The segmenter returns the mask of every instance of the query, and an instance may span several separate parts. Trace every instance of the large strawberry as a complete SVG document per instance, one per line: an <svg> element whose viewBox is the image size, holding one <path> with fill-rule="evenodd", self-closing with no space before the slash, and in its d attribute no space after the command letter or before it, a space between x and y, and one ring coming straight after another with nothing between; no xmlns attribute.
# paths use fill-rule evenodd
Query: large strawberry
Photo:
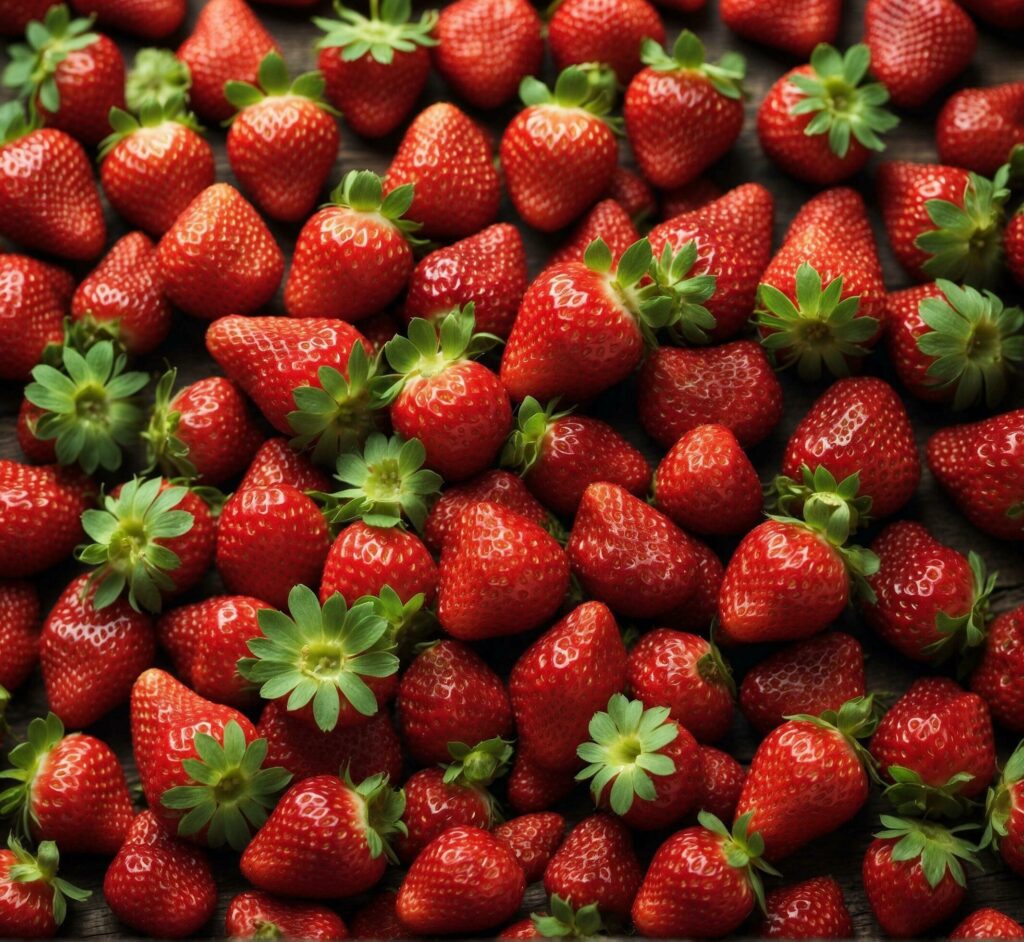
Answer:
<svg viewBox="0 0 1024 942"><path fill-rule="evenodd" d="M62 325L67 306L56 289L56 283L45 265L26 255L4 254L0 256L0 379L24 382L30 377L32 370L41 360L50 345L58 345L63 341L64 331Z"/></svg>
<svg viewBox="0 0 1024 942"><path fill-rule="evenodd" d="M1001 165L1009 161L1014 147L1024 143L1024 82L1013 82L980 88L967 88L956 92L947 99L936 121L936 140L939 157L943 163L965 168L986 176L994 174Z"/></svg>
<svg viewBox="0 0 1024 942"><path fill-rule="evenodd" d="M970 676L970 688L985 699L997 724L1016 733L1024 733L1024 608L1018 607L996 617L988 627L987 640L979 662Z"/></svg>
<svg viewBox="0 0 1024 942"><path fill-rule="evenodd" d="M835 43L842 17L842 0L813 0L801 4L798 9L785 0L722 0L720 11L721 18L728 27L747 39L773 47L794 56L808 57L819 43Z"/></svg>
<svg viewBox="0 0 1024 942"><path fill-rule="evenodd" d="M47 840L38 847L35 855L27 851L13 835L8 838L6 850L0 850L0 933L9 938L51 938L64 921L67 913L67 898L82 903L91 896L91 892L81 889L58 877L59 855L56 844Z"/></svg>
<svg viewBox="0 0 1024 942"><path fill-rule="evenodd" d="M13 691L27 679L38 659L39 647L39 626L40 604L37 590L31 582L20 580L1 580L0 585L0 643L5 655L0 668L0 685L8 691Z"/></svg>
<svg viewBox="0 0 1024 942"><path fill-rule="evenodd" d="M830 877L817 877L775 889L766 894L764 916L759 928L758 938L809 939L848 939L854 935L853 923L842 889L836 880Z"/></svg>

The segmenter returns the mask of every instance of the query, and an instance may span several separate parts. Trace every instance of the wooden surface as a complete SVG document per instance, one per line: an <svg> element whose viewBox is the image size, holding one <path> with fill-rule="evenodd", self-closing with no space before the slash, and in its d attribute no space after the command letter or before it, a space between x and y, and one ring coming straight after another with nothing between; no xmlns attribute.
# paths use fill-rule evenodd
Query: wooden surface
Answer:
<svg viewBox="0 0 1024 942"><path fill-rule="evenodd" d="M665 16L672 35L684 24L699 32L714 57L731 48L742 51L748 58L748 119L740 142L711 174L725 187L752 180L765 183L777 198L777 238L811 191L775 171L761 154L754 129L755 109L769 86L790 64L785 58L735 38L718 22L713 1L709 10L684 20L673 14ZM1024 564L1019 546L992 541L969 526L937 489L926 468L918 495L903 513L926 524L939 538L962 551L975 548L1002 577L992 607L998 612L1024 603ZM883 804L877 798L853 823L784 863L786 882L830 873L842 882L860 936L879 932L860 888L860 863ZM88 903L73 907L64 934L71 937L112 938L127 934L104 906L100 889L106 860L67 860L65 876L96 891ZM961 85L977 85L1024 79L1024 40L983 27L974 66L961 78ZM986 873L970 873L970 897L960 916L981 905L993 905L1024 920L1024 883L1008 874L991 855L985 855ZM292 72L316 67L312 44L318 33L308 22L308 13L259 7L260 16L281 43ZM872 690L899 693L906 689L917 670L875 641L854 616L847 615L843 627L861 638L869 655L868 671ZM787 406L784 420L770 440L756 450L754 457L763 479L776 474L785 440L821 389L801 385L794 377L784 376ZM149 365L158 370L163 356L179 367L186 381L215 371L202 345L203 326L181 316L171 344ZM889 137L889 157L925 161L936 159L932 132L934 111L903 116L903 125ZM384 171L399 137L368 143L343 128L343 146L332 184L347 170L366 168ZM638 428L632 410L633 396L628 384L605 395L595 410L612 421L656 461L659 453ZM7 385L0 390L0 457L20 457L13 431L20 390ZM137 780L131 758L126 710L120 710L96 726L95 733L111 742L122 756L133 783ZM207 935L222 935L225 903L243 884L234 859L225 855L215 860L223 897ZM21 733L28 718L46 710L38 676L17 696L11 711L15 734ZM929 433L954 419L942 409L907 402L922 447ZM733 734L724 746L747 762L757 744L738 716ZM547 252L559 241L524 232L533 274L543 265ZM863 2L848 2L842 38L843 45L860 39ZM905 280L888 251L881 228L876 225L889 288L903 287ZM48 603L69 579L70 568L47 574L40 582ZM225 156L222 130L212 130L219 180L233 180ZM510 106L497 113L478 116L498 135L515 108ZM496 653L497 660L508 665L529 639L513 640ZM730 652L739 675L761 652ZM298 227L274 228L287 252L291 249ZM449 97L434 75L426 99ZM882 357L876 354L868 369L891 379ZM871 201L870 172L856 183ZM533 886L526 902L538 902L542 892ZM1004 736L1000 742L1002 756L1015 744ZM202 2L191 0L190 24ZM733 547L724 543L717 546L725 559ZM112 238L123 230L117 220L112 220ZM585 795L574 806L579 813L587 808ZM658 844L653 837L643 848L647 854ZM135 51L133 42L123 41L126 55ZM502 218L514 219L506 203ZM628 148L623 144L623 160L629 161ZM329 12L326 1L315 12ZM1019 389L1013 406L1023 402Z"/></svg>

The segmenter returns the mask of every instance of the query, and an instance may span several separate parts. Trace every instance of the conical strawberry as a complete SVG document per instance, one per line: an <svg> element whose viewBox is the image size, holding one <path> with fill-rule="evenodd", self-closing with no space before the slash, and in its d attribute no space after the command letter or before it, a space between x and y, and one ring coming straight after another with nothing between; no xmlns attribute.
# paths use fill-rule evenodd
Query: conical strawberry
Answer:
<svg viewBox="0 0 1024 942"><path fill-rule="evenodd" d="M1014 147L1024 144L1024 118L1021 113L1024 102L1024 82L1011 82L979 88L965 88L954 93L946 101L936 121L936 140L939 158L943 163L966 168L982 175L993 175L1002 164L1009 161Z"/></svg>

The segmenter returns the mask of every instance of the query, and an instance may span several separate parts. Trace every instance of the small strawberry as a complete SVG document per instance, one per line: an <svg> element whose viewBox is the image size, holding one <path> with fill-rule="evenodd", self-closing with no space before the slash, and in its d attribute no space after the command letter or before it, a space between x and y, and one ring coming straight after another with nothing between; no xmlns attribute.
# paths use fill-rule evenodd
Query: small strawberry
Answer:
<svg viewBox="0 0 1024 942"><path fill-rule="evenodd" d="M519 749L516 755L514 764L508 780L507 799L512 808L520 814L536 813L549 809L560 802L573 792L576 784L573 771L553 771L545 769L535 763Z"/></svg>
<svg viewBox="0 0 1024 942"><path fill-rule="evenodd" d="M627 167L619 166L614 173L611 184L606 194L607 198L619 203L633 221L639 222L654 216L658 209L657 200L654 191L640 173Z"/></svg>
<svg viewBox="0 0 1024 942"><path fill-rule="evenodd" d="M40 603L37 590L31 581L0 580L0 647L4 652L4 658L0 668L0 685L8 691L16 690L29 676L38 660Z"/></svg>
<svg viewBox="0 0 1024 942"><path fill-rule="evenodd" d="M939 158L943 163L968 169L984 176L990 176L996 173L1000 166L1009 161L1013 147L1024 144L1024 81L979 88L968 88L957 91L947 99L936 121L936 138Z"/></svg>
<svg viewBox="0 0 1024 942"><path fill-rule="evenodd" d="M375 939L379 940L406 939L409 933L400 922L396 912L397 894L396 890L381 890L353 913L349 922L351 937L358 939Z"/></svg>
<svg viewBox="0 0 1024 942"><path fill-rule="evenodd" d="M988 627L987 638L980 660L970 676L970 688L985 700L997 724L1015 733L1024 733L1024 623L1024 608L1018 607L996 617Z"/></svg>
<svg viewBox="0 0 1024 942"><path fill-rule="evenodd" d="M567 823L561 815L551 812L542 812L518 816L497 825L493 830L493 835L509 846L523 870L528 884L541 880L548 863L563 840Z"/></svg>
<svg viewBox="0 0 1024 942"><path fill-rule="evenodd" d="M311 491L330 492L332 485L330 479L312 464L308 457L298 453L289 446L287 439L280 437L273 437L265 440L256 451L240 484L238 489L243 490L250 487L262 487L286 484L300 491Z"/></svg>
<svg viewBox="0 0 1024 942"><path fill-rule="evenodd" d="M347 939L348 931L343 921L329 908L319 904L285 901L259 891L248 891L237 894L229 904L225 921L226 932L232 938L264 938L269 937L332 941Z"/></svg>
<svg viewBox="0 0 1024 942"><path fill-rule="evenodd" d="M59 856L56 844L48 840L40 844L35 855L27 852L13 835L8 837L8 849L0 852L0 933L9 938L51 938L67 915L67 898L82 903L91 896L91 891L83 890L58 877Z"/></svg>
<svg viewBox="0 0 1024 942"><path fill-rule="evenodd" d="M177 31L184 20L187 12L187 0L71 0L73 8L82 16L94 15L100 24L134 36L149 40L163 39Z"/></svg>
<svg viewBox="0 0 1024 942"><path fill-rule="evenodd" d="M957 925L949 935L949 940L984 939L1019 939L1024 937L1024 926L1007 915L995 909L986 907L976 910Z"/></svg>
<svg viewBox="0 0 1024 942"><path fill-rule="evenodd" d="M572 938L591 938L599 936L604 927L597 906L593 904L581 908L577 911L565 900L555 894L550 898L550 913L535 912L529 917L511 925L501 932L496 938L503 940L516 939L533 939L553 937Z"/></svg>
<svg viewBox="0 0 1024 942"><path fill-rule="evenodd" d="M832 877L817 877L777 889L766 894L764 917L758 932L758 938L811 939L848 939L854 936L853 922L840 885Z"/></svg>
<svg viewBox="0 0 1024 942"><path fill-rule="evenodd" d="M1021 743L1007 761L996 785L989 791L986 804L986 816L987 826L981 843L990 843L999 853L1003 861L1011 871L1019 876L1024 876L1024 743Z"/></svg>
<svg viewBox="0 0 1024 942"><path fill-rule="evenodd" d="M743 37L795 56L807 58L819 43L834 43L838 34L842 15L842 0L812 0L795 8L785 0L722 0L720 14L725 25Z"/></svg>
<svg viewBox="0 0 1024 942"><path fill-rule="evenodd" d="M43 265L27 255L3 254L0 258L0 379L24 383L28 380L34 367L41 362L48 347L62 344L64 331L62 325L68 307L59 297L54 284Z"/></svg>
<svg viewBox="0 0 1024 942"><path fill-rule="evenodd" d="M566 241L551 256L545 269L568 262L585 262L587 248L595 239L602 239L611 251L613 260L616 264L625 251L640 238L636 225L622 206L613 199L603 199L592 207L577 223Z"/></svg>
<svg viewBox="0 0 1024 942"><path fill-rule="evenodd" d="M710 746L702 745L700 749L702 775L700 785L700 793L695 804L696 809L710 813L722 820L732 820L744 786L747 771L728 753Z"/></svg>
<svg viewBox="0 0 1024 942"><path fill-rule="evenodd" d="M718 64L706 63L704 45L692 31L685 30L677 37L671 56L653 39L645 40L641 53L646 68L633 77L626 92L623 109L627 133L641 172L654 185L664 188L678 187L690 182L731 149L739 134L743 124L742 83L745 72L744 58L736 53L727 53Z"/></svg>

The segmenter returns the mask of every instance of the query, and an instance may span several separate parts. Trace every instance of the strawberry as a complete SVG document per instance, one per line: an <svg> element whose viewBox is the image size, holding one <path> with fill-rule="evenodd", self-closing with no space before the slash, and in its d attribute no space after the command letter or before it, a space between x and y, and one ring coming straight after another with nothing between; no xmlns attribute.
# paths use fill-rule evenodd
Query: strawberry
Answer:
<svg viewBox="0 0 1024 942"><path fill-rule="evenodd" d="M872 549L879 561L878 571L867 578L873 594L862 601L862 610L869 624L889 643L906 656L918 661L935 662L954 656L984 643L990 593L995 585L995 575L986 578L983 561L972 551L968 558L938 541L920 523L901 521L888 526L874 541Z"/></svg>
<svg viewBox="0 0 1024 942"><path fill-rule="evenodd" d="M759 871L777 873L761 859L765 842L758 833L749 833L750 815L740 816L731 833L720 820L705 812L700 812L699 825L679 831L661 845L652 860L632 907L632 920L637 930L646 936L714 938L732 933L748 918L758 900L763 904L764 894Z"/></svg>
<svg viewBox="0 0 1024 942"><path fill-rule="evenodd" d="M396 911L397 892L393 890L382 890L352 914L349 924L351 938L386 940L407 938L407 931L398 919Z"/></svg>
<svg viewBox="0 0 1024 942"><path fill-rule="evenodd" d="M327 33L316 43L319 50L318 67L325 79L327 99L345 116L346 123L359 135L373 138L387 135L401 124L412 110L424 87L430 70L429 47L436 45L437 40L432 35L438 19L435 11L426 11L418 22L411 22L411 4L406 0L389 0L380 7L380 0L371 0L369 17L336 3L338 20L314 17L314 23Z"/></svg>
<svg viewBox="0 0 1024 942"><path fill-rule="evenodd" d="M947 99L936 121L936 139L939 157L943 163L968 169L984 176L994 175L1001 165L1008 162L1014 147L1024 143L1024 81L981 88L968 88L957 91Z"/></svg>
<svg viewBox="0 0 1024 942"><path fill-rule="evenodd" d="M561 605L569 585L569 561L559 544L539 525L498 504L483 502L469 505L455 524L452 536L443 547L440 564L437 612L441 625L447 633L460 640L476 640L530 631L545 623Z"/></svg>
<svg viewBox="0 0 1024 942"><path fill-rule="evenodd" d="M83 16L94 15L101 25L148 40L164 39L178 30L185 18L187 11L187 0L70 0L76 12Z"/></svg>
<svg viewBox="0 0 1024 942"><path fill-rule="evenodd" d="M529 917L509 926L498 935L497 939L530 939L551 937L590 938L598 936L604 928L600 914L596 905L582 907L577 911L565 900L555 894L550 898L550 913L534 913Z"/></svg>
<svg viewBox="0 0 1024 942"><path fill-rule="evenodd" d="M519 407L516 428L506 444L502 454L502 463L518 471L533 494L555 513L568 517L573 516L588 486L597 481L618 484L637 497L646 493L652 477L645 457L608 424L588 416L573 414L572 410L556 411L555 401L543 407L533 397L527 396Z"/></svg>
<svg viewBox="0 0 1024 942"><path fill-rule="evenodd" d="M0 686L11 692L19 687L29 676L38 660L40 603L37 590L32 582L19 580L1 580L0 585L0 645L4 652L4 659L0 667Z"/></svg>
<svg viewBox="0 0 1024 942"><path fill-rule="evenodd" d="M977 43L977 32L972 20L954 0L868 0L865 12L864 42L870 49L874 74L887 86L894 104L902 108L918 107L926 103L971 63Z"/></svg>
<svg viewBox="0 0 1024 942"><path fill-rule="evenodd" d="M664 615L682 604L694 592L696 559L689 537L675 526L668 517L615 484L595 483L585 489L566 549L573 572L590 595L603 601L615 611L629 618L652 618Z"/></svg>
<svg viewBox="0 0 1024 942"><path fill-rule="evenodd" d="M508 335L527 284L526 258L521 235L515 227L506 223L498 223L451 245L437 249L426 256L418 263L410 279L401 314L407 324L415 317L437 322L452 310L473 303L477 329L504 338Z"/></svg>
<svg viewBox="0 0 1024 942"><path fill-rule="evenodd" d="M842 8L841 0L815 0L803 3L797 8L782 0L721 0L720 15L726 26L745 38L802 58L808 57L819 43L834 43L840 27Z"/></svg>
<svg viewBox="0 0 1024 942"><path fill-rule="evenodd" d="M987 640L980 659L970 677L970 689L985 699L997 724L1016 733L1024 733L1024 688L1021 683L1024 652L1024 609L1018 607L996 617L988 627Z"/></svg>
<svg viewBox="0 0 1024 942"><path fill-rule="evenodd" d="M441 935L456 932L480 933L506 922L518 909L525 891L524 873L509 848L486 831L469 826L448 829L427 846L412 864L403 881L397 898L396 911L403 925L415 935Z"/></svg>
<svg viewBox="0 0 1024 942"><path fill-rule="evenodd" d="M175 306L198 318L214 320L229 313L251 314L269 301L277 291L284 269L283 254L257 211L231 185L220 183L206 188L190 203L160 240L157 251L166 295ZM204 12L220 1L212 0Z"/></svg>
<svg viewBox="0 0 1024 942"><path fill-rule="evenodd" d="M683 631L702 632L707 630L716 617L719 593L725 569L715 552L707 545L696 539L690 538L689 543L694 556L695 580L695 589L683 605L669 614L666 619L673 627Z"/></svg>
<svg viewBox="0 0 1024 942"><path fill-rule="evenodd" d="M217 887L208 861L203 851L170 835L151 811L144 811L135 818L126 840L106 872L102 888L105 901L117 919L139 932L157 937L176 938L192 935L211 919L217 902Z"/></svg>
<svg viewBox="0 0 1024 942"><path fill-rule="evenodd" d="M91 896L91 891L83 890L58 877L59 856L56 844L51 841L42 842L33 857L12 835L8 839L8 849L0 852L0 932L10 938L51 938L64 921L67 911L67 899L83 902Z"/></svg>
<svg viewBox="0 0 1024 942"><path fill-rule="evenodd" d="M280 52L279 46L244 0L211 0L203 8L189 36L178 49L177 56L188 68L191 75L190 101L200 115L209 121L224 121L232 115L232 106L224 92L227 81L256 82L260 63L270 51Z"/></svg>
<svg viewBox="0 0 1024 942"><path fill-rule="evenodd" d="M90 480L76 470L65 469L53 464L35 467L0 458L0 504L6 509L0 529L0 569L6 578L19 578L34 575L68 557L82 538L81 514L91 504L96 492Z"/></svg>
<svg viewBox="0 0 1024 942"><path fill-rule="evenodd" d="M271 218L287 222L299 222L311 212L332 169L337 155L340 137L336 122L323 97L325 82L318 72L305 73L290 83L284 61L276 51L270 51L260 62L257 85L241 81L227 81L224 94L238 112L232 119L227 138L227 154L232 171L258 207Z"/></svg>
<svg viewBox="0 0 1024 942"><path fill-rule="evenodd" d="M746 770L728 753L710 746L702 745L700 749L702 774L700 784L700 793L695 804L696 809L709 812L722 820L732 820L745 782Z"/></svg>
<svg viewBox="0 0 1024 942"><path fill-rule="evenodd" d="M30 99L30 110L39 112L44 125L65 132L89 148L98 144L108 133L108 115L112 107L124 107L125 65L117 45L108 37L91 31L92 18L73 19L67 5L59 4L49 8L42 22L35 21L27 35L28 43L8 46L10 61L3 73L3 85L17 89L20 97Z"/></svg>
<svg viewBox="0 0 1024 942"><path fill-rule="evenodd" d="M819 717L796 715L777 727L764 738L754 754L737 808L737 816L750 815L750 827L760 833L764 841L766 859L775 862L792 854L804 845L841 827L863 807L869 796L869 777L865 767L871 763L870 757L857 739L870 735L877 721L872 696L847 701L838 711L827 711Z"/></svg>
<svg viewBox="0 0 1024 942"><path fill-rule="evenodd" d="M576 783L573 771L552 771L541 767L519 750L509 777L507 794L509 805L520 814L541 812L560 802L573 792Z"/></svg>
<svg viewBox="0 0 1024 942"><path fill-rule="evenodd" d="M883 83L863 83L871 62L871 50L864 44L853 45L844 54L828 44L820 44L812 51L810 64L792 69L774 83L758 109L757 130L761 146L768 157L789 174L819 186L830 186L849 178L864 168L872 151L881 151L885 147L881 135L898 125L898 118L884 107L889 95Z"/></svg>
<svg viewBox="0 0 1024 942"><path fill-rule="evenodd" d="M457 641L441 640L420 652L403 675L397 697L398 721L406 748L417 763L427 765L446 762L449 758L448 742L480 742L511 737L513 727L512 708L502 680L471 648Z"/></svg>
<svg viewBox="0 0 1024 942"><path fill-rule="evenodd" d="M864 889L876 919L886 934L900 939L925 935L935 926L949 918L960 906L966 895L966 876L961 860L980 866L974 858L975 847L957 835L974 824L950 829L924 821L883 815L881 819L883 827L866 851L862 869Z"/></svg>
<svg viewBox="0 0 1024 942"><path fill-rule="evenodd" d="M1024 936L1024 926L1007 915L997 910L987 907L976 910L957 925L948 936L950 940L980 939L1018 939Z"/></svg>
<svg viewBox="0 0 1024 942"><path fill-rule="evenodd" d="M385 181L385 191L390 192L409 183L414 184L415 194L408 215L410 219L420 223L424 237L447 239L462 238L475 234L496 221L501 194L501 182L492 160L492 147L482 130L463 112L452 104L439 102L423 110L408 128L389 167Z"/></svg>
<svg viewBox="0 0 1024 942"><path fill-rule="evenodd" d="M88 260L97 257L104 248L106 230L102 208L87 155L80 144L61 130L38 128L34 119L26 121L21 105L10 102L0 107L0 235L29 249L76 260Z"/></svg>
<svg viewBox="0 0 1024 942"><path fill-rule="evenodd" d="M269 934L279 937L312 940L342 940L348 938L348 931L343 921L330 908L318 904L283 901L266 893L255 891L238 893L230 902L226 915L225 928L230 938L265 938Z"/></svg>
<svg viewBox="0 0 1024 942"><path fill-rule="evenodd" d="M1024 748L1019 744L1003 768L1002 775L987 796L986 811L987 827L981 843L991 843L1009 869L1019 876L1024 875Z"/></svg>
<svg viewBox="0 0 1024 942"><path fill-rule="evenodd" d="M611 94L598 83L594 83L582 69L571 66L561 73L552 90L533 77L523 79L520 96L526 107L508 124L501 139L500 158L510 197L518 213L528 225L546 232L558 230L575 220L608 190L617 162L617 144L614 133L605 119L613 103Z"/></svg>
<svg viewBox="0 0 1024 942"><path fill-rule="evenodd" d="M646 358L639 374L637 407L641 424L646 432L667 450L684 434L701 425L720 423L730 429L744 448L753 447L769 436L782 417L782 388L762 349L753 341L742 340L704 349L658 348Z"/></svg>
<svg viewBox="0 0 1024 942"><path fill-rule="evenodd" d="M646 179L658 187L667 188L682 186L695 178L727 152L736 141L743 124L742 86L746 66L741 55L728 52L718 64L706 63L704 45L690 30L684 30L676 40L670 56L656 40L646 39L642 47L642 59L647 67L630 80L624 100L623 111L628 137L641 171Z"/></svg>
<svg viewBox="0 0 1024 942"><path fill-rule="evenodd" d="M672 719L691 733L701 742L716 742L724 737L732 725L735 688L730 669L714 644L697 635L665 628L657 628L645 634L630 650L628 662L628 685L630 692L648 708L666 707Z"/></svg>
<svg viewBox="0 0 1024 942"><path fill-rule="evenodd" d="M776 889L766 894L764 917L758 932L758 938L813 939L848 939L855 935L852 920L840 885L832 877L817 877Z"/></svg>
<svg viewBox="0 0 1024 942"><path fill-rule="evenodd" d="M661 211L661 218L666 221L680 214L688 213L706 206L722 196L722 190L715 182L704 176L700 176L689 183L677 188L673 188L662 194Z"/></svg>
<svg viewBox="0 0 1024 942"><path fill-rule="evenodd" d="M838 711L845 701L865 696L864 652L856 639L842 632L831 632L794 643L772 654L755 664L744 677L739 692L740 708L751 726L763 736L782 724L789 715L819 715L828 710Z"/></svg>
<svg viewBox="0 0 1024 942"><path fill-rule="evenodd" d="M706 534L745 534L761 520L763 499L761 485L755 469L731 430L723 425L700 425L683 435L662 459L655 472L652 487L654 503L678 525L688 531Z"/></svg>
<svg viewBox="0 0 1024 942"><path fill-rule="evenodd" d="M24 33L29 22L33 20L42 20L49 8L55 5L56 0L4 0L0 5L0 35L7 37L19 36Z"/></svg>
<svg viewBox="0 0 1024 942"><path fill-rule="evenodd" d="M782 245L762 275L756 319L762 342L780 368L795 366L801 379L814 380L820 377L824 368L836 376L846 376L868 354L881 335L881 323L885 302L885 291L879 258L863 198L851 188L839 187L822 192L807 202L792 221Z"/></svg>
<svg viewBox="0 0 1024 942"><path fill-rule="evenodd" d="M44 411L23 397L19 409L15 431L19 446L27 459L33 464L53 464L57 462L55 443L53 439L42 440L37 434L39 420L44 416Z"/></svg>
<svg viewBox="0 0 1024 942"><path fill-rule="evenodd" d="M309 490L327 492L331 490L332 485L330 479L312 464L308 458L289 447L287 438L273 437L265 440L256 451L239 486L239 491L251 487L263 487L285 484L301 491Z"/></svg>
<svg viewBox="0 0 1024 942"><path fill-rule="evenodd" d="M611 67L619 83L626 85L642 67L641 46L648 37L659 44L665 40L665 29L657 10L646 0L562 0L555 7L548 23L548 38L555 65L561 71L572 65L598 63Z"/></svg>
<svg viewBox="0 0 1024 942"><path fill-rule="evenodd" d="M654 191L640 173L627 167L618 166L612 178L612 182L606 194L607 198L614 200L625 210L631 219L638 222L654 216L657 210L657 201Z"/></svg>
<svg viewBox="0 0 1024 942"><path fill-rule="evenodd" d="M544 888L546 893L559 896L578 908L595 904L604 917L626 921L629 917L630 909L643 877L643 871L635 853L629 829L618 819L608 814L598 813L585 818L575 825L551 859L544 873Z"/></svg>
<svg viewBox="0 0 1024 942"><path fill-rule="evenodd" d="M617 263L623 253L640 238L637 228L625 209L614 199L603 199L592 207L578 222L567 240L548 260L548 268L568 262L584 262L586 255L586 250L595 239L600 239L608 245L612 253L613 260Z"/></svg>
<svg viewBox="0 0 1024 942"><path fill-rule="evenodd" d="M122 218L155 237L162 236L196 197L215 182L213 149L201 135L194 118L185 111L182 96L174 95L165 106L153 103L144 107L137 118L122 109L112 109L110 116L111 133L100 146L100 177L104 192L111 205Z"/></svg>
<svg viewBox="0 0 1024 942"><path fill-rule="evenodd" d="M433 52L434 66L453 90L475 107L483 109L497 108L514 97L522 80L540 72L544 49L541 18L532 5L524 0L457 0L441 10L436 29L437 45Z"/></svg>
<svg viewBox="0 0 1024 942"><path fill-rule="evenodd" d="M1020 540L1024 535L1024 455L1021 449L1024 409L1005 413L974 423L946 427L933 434L927 443L927 460L933 475L971 523L986 533L1001 539Z"/></svg>
<svg viewBox="0 0 1024 942"><path fill-rule="evenodd" d="M26 382L50 345L60 345L64 339L62 324L66 311L66 305L59 297L53 281L42 264L26 255L4 254L0 256L0 379Z"/></svg>
<svg viewBox="0 0 1024 942"><path fill-rule="evenodd" d="M542 879L547 864L563 840L566 826L565 818L550 811L519 816L497 825L493 830L493 836L509 846L523 870L528 884Z"/></svg>
<svg viewBox="0 0 1024 942"><path fill-rule="evenodd" d="M520 753L528 757L527 765L554 771L575 771L580 765L576 752L577 746L586 739L589 725L594 713L604 707L610 698L625 687L627 664L626 653L614 618L609 610L599 602L588 602L576 608L536 640L519 658L509 676L509 692L516 721Z"/></svg>

